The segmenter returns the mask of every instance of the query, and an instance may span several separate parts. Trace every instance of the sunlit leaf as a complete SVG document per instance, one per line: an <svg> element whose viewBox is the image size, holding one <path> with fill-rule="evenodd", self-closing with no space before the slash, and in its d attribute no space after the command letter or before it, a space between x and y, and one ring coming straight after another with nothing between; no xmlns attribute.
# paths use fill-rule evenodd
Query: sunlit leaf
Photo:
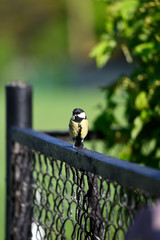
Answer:
<svg viewBox="0 0 160 240"><path fill-rule="evenodd" d="M136 138L142 129L143 125L143 123L140 117L139 116L135 118L134 123L134 127L131 132L131 137L132 139L136 139Z"/></svg>
<svg viewBox="0 0 160 240"><path fill-rule="evenodd" d="M105 41L101 41L103 42L98 43L92 50L89 56L92 57L96 57L102 54L106 51L108 47L108 43Z"/></svg>
<svg viewBox="0 0 160 240"><path fill-rule="evenodd" d="M117 7L117 11L120 11L122 16L122 17L126 19L131 18L132 14L134 14L135 9L138 5L138 1L136 0L124 0L122 1L118 1Z"/></svg>
<svg viewBox="0 0 160 240"><path fill-rule="evenodd" d="M142 43L138 45L134 48L134 54L146 54L144 55L149 54L155 51L155 47L153 42L145 42L147 43Z"/></svg>
<svg viewBox="0 0 160 240"><path fill-rule="evenodd" d="M145 156L147 156L152 153L152 151L155 149L156 145L156 141L157 143L156 139L151 139L151 140L144 142L141 148L142 154Z"/></svg>
<svg viewBox="0 0 160 240"><path fill-rule="evenodd" d="M104 66L104 64L108 62L108 61L111 56L112 51L115 46L116 46L116 42L113 40L111 40L107 39L102 41L94 47L89 56L92 58L95 57L96 59L96 60L98 67L100 67Z"/></svg>
<svg viewBox="0 0 160 240"><path fill-rule="evenodd" d="M147 95L145 91L141 91L143 92L140 92L137 96L135 100L135 105L136 109L141 110L148 108L149 108L148 100L147 99Z"/></svg>

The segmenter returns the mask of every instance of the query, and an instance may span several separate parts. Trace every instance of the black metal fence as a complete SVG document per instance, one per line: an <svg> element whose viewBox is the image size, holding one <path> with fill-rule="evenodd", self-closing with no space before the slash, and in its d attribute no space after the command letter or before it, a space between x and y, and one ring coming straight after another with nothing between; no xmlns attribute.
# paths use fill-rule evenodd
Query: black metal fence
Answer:
<svg viewBox="0 0 160 240"><path fill-rule="evenodd" d="M81 149L75 150L70 143L63 141L40 132L32 131L31 126L31 88L25 85L17 83L7 86L7 117L11 117L12 120L7 124L7 184L7 209L6 232L6 239L38 239L96 239L124 239L126 231L132 223L136 212L147 204L153 204L155 198L160 197L160 171L127 162L85 149ZM23 91L25 97L25 101L19 102L19 93ZM18 103L22 105L23 113L19 113ZM28 120L24 118L24 110L25 116ZM12 107L12 116L10 116L11 112Z"/></svg>

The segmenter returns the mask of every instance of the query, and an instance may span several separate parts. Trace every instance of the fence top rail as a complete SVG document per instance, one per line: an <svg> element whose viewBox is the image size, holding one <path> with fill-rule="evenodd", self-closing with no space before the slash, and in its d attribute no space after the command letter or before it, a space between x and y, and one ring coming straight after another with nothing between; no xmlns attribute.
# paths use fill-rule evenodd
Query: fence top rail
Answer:
<svg viewBox="0 0 160 240"><path fill-rule="evenodd" d="M127 187L133 187L142 189L147 192L156 196L160 196L160 171L152 168L141 166L137 164L125 161L112 157L93 151L86 149L74 149L70 143L61 140L50 136L46 134L29 129L23 129L18 127L12 126L11 131L12 141L18 142L24 145L49 157L55 158L74 166L76 168L82 169L111 180L117 181L119 183Z"/></svg>

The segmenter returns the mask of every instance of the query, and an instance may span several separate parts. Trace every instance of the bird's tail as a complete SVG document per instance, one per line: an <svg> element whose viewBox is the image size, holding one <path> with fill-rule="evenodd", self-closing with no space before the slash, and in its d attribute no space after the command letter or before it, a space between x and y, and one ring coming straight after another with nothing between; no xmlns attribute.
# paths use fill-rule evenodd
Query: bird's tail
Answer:
<svg viewBox="0 0 160 240"><path fill-rule="evenodd" d="M84 147L83 140L84 139L82 139L78 137L78 138L75 139L74 147L75 145L75 147L79 147L83 148Z"/></svg>

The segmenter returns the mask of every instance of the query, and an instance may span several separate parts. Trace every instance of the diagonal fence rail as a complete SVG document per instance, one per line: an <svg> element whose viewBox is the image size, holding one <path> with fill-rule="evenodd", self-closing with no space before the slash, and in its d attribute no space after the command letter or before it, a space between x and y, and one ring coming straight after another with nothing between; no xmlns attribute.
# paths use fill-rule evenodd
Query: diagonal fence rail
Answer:
<svg viewBox="0 0 160 240"><path fill-rule="evenodd" d="M39 132L36 132L30 129L23 129L16 127L12 127L11 131L13 146L13 150L12 159L17 172L18 169L18 177L14 179L15 184L18 188L13 190L18 196L16 204L19 213L16 217L16 223L19 222L15 233L15 227L12 230L18 240L22 238L21 232L26 236L25 231L21 231L26 224L26 218L24 214L28 210L30 213L30 218L31 232L28 233L32 239L123 239L128 228L132 224L135 213L147 204L152 204L152 197L160 196L160 190L159 186L160 180L160 176L159 171L120 160L92 151L86 149L74 150L71 144ZM13 199L15 197L13 192Z"/></svg>
<svg viewBox="0 0 160 240"><path fill-rule="evenodd" d="M136 212L143 208L146 205L153 204L155 199L160 196L160 171L120 160L109 156L85 149L73 149L71 144L48 135L31 129L31 121L26 122L24 115L19 115L19 109L14 112L15 117L12 116L12 121L8 123L7 160L7 206L6 239L26 240L55 239L82 239L95 240L124 239L126 233L129 227L132 223ZM10 107L17 106L18 97L17 92L21 91L21 87L18 84L18 90L8 96L13 95L12 104L8 104L8 116L10 116ZM22 91L24 91L24 86L22 86ZM26 106L24 103L23 110ZM28 89L26 94L28 96Z"/></svg>

